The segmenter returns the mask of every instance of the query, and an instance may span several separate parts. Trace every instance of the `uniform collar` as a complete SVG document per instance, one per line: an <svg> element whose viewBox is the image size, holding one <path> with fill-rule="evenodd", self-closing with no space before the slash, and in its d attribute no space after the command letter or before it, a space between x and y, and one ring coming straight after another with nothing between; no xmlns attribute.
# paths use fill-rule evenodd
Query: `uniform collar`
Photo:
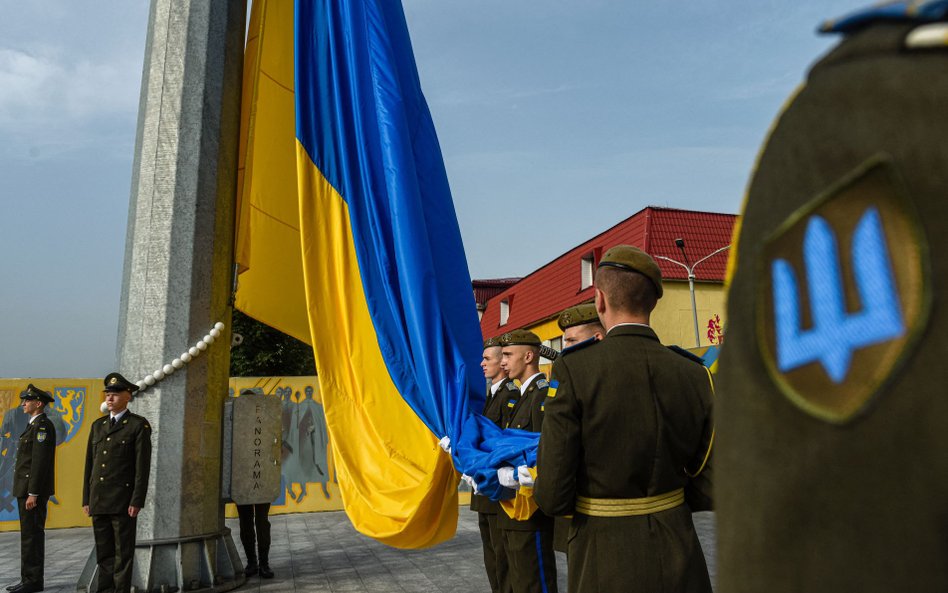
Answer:
<svg viewBox="0 0 948 593"><path fill-rule="evenodd" d="M525 393L528 389L532 382L539 377L543 376L543 372L538 372L525 380L521 387L521 392Z"/></svg>
<svg viewBox="0 0 948 593"><path fill-rule="evenodd" d="M490 387L490 392L492 396L496 394L499 389L503 386L506 381L506 378L503 378L496 383L492 383Z"/></svg>
<svg viewBox="0 0 948 593"><path fill-rule="evenodd" d="M128 411L127 407L126 409L125 408L122 412L112 415L110 412L110 418L114 417L116 422L117 423Z"/></svg>
<svg viewBox="0 0 948 593"><path fill-rule="evenodd" d="M622 335L646 337L658 341L657 335L651 327L645 324L633 323L622 323L616 325L609 329L607 333L606 339L616 336Z"/></svg>
<svg viewBox="0 0 948 593"><path fill-rule="evenodd" d="M29 418L29 424L32 425L36 419L37 421L41 416L45 416L45 412L42 412L38 414Z"/></svg>

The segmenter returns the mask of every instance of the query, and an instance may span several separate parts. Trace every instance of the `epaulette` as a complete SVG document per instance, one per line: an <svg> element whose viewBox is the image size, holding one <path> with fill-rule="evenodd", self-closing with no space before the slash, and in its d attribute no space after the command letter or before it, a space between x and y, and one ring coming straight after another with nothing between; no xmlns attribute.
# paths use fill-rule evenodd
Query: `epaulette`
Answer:
<svg viewBox="0 0 948 593"><path fill-rule="evenodd" d="M573 345L564 349L560 353L560 357L565 355L587 347L599 341L594 337L588 339Z"/></svg>
<svg viewBox="0 0 948 593"><path fill-rule="evenodd" d="M671 345L666 347L673 352L703 366L704 366L704 359L692 353L687 350L676 345Z"/></svg>
<svg viewBox="0 0 948 593"><path fill-rule="evenodd" d="M548 387L549 386L549 382L545 379L539 379L536 383L536 387L539 389L543 389Z"/></svg>
<svg viewBox="0 0 948 593"><path fill-rule="evenodd" d="M509 391L519 391L519 389L515 383L515 382L511 381L506 384L506 389Z"/></svg>

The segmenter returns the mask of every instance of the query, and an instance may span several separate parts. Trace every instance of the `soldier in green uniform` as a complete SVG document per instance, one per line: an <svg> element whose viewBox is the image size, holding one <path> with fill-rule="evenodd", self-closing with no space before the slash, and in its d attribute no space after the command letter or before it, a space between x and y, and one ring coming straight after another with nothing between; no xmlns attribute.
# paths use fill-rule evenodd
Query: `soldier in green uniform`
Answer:
<svg viewBox="0 0 948 593"><path fill-rule="evenodd" d="M584 303L565 309L558 318L558 326L563 331L562 340L564 351L590 339L601 340L605 335L605 330L600 321L594 303Z"/></svg>
<svg viewBox="0 0 948 593"><path fill-rule="evenodd" d="M56 433L54 425L45 414L45 407L54 401L52 395L30 384L20 395L22 411L30 417L29 424L20 436L15 463L12 494L17 497L21 537L21 583L6 588L15 593L30 593L44 590L45 526L49 496L54 494Z"/></svg>
<svg viewBox="0 0 948 593"><path fill-rule="evenodd" d="M511 589L508 574L507 558L502 533L497 524L497 514L501 511L498 503L493 502L487 497L472 493L470 508L478 513L478 522L482 543L485 565L492 593L510 593ZM519 399L519 390L515 383L509 379L501 367L501 346L498 338L491 338L485 341L481 366L488 383L483 415L495 423L498 427L502 427L502 412L510 398Z"/></svg>
<svg viewBox="0 0 948 593"><path fill-rule="evenodd" d="M497 515L497 522L502 532L506 548L512 589L514 593L557 593L555 556L553 548L553 518L538 510L525 520L515 520L502 510ZM510 378L520 383L521 397L515 402L508 401L505 407L504 421L505 427L537 432L541 431L547 390L549 386L547 378L539 370L541 340L532 332L520 329L505 333L500 338L502 349L502 367ZM498 469L498 479L502 485L511 488L519 488L518 469L509 466Z"/></svg>
<svg viewBox="0 0 948 593"><path fill-rule="evenodd" d="M567 308L558 317L558 325L562 332L563 353L569 352L571 348L578 347L589 340L602 340L605 334L605 330L602 326L594 303L582 303L582 304ZM554 550L567 553L568 534L572 516L570 515L555 517L554 538Z"/></svg>
<svg viewBox="0 0 948 593"><path fill-rule="evenodd" d="M83 511L92 518L96 549L98 584L99 590L130 593L136 530L136 519L144 503L148 484L151 454L151 427L147 420L126 408L138 386L128 381L118 373L111 373L105 379L105 400L110 415L95 421L91 427L86 456L83 487Z"/></svg>
<svg viewBox="0 0 948 593"><path fill-rule="evenodd" d="M548 393L539 447L534 497L541 510L552 515L574 514L569 535L568 564L569 592L672 591L678 593L711 592L710 577L683 492L691 477L701 471L708 457L712 438L710 377L703 366L662 346L649 324L650 314L663 292L660 270L651 257L635 247L620 245L608 250L601 259L595 280L595 305L608 335L601 341L588 341L560 356L553 366L553 384Z"/></svg>
<svg viewBox="0 0 948 593"><path fill-rule="evenodd" d="M823 30L839 36L839 43L817 61L774 124L750 183L739 236L732 254L727 333L719 364L717 422L721 442L715 457L719 588L732 593L948 591L948 448L945 346L948 318L946 295L948 228L948 118L948 4L942 0L881 3L824 25Z"/></svg>

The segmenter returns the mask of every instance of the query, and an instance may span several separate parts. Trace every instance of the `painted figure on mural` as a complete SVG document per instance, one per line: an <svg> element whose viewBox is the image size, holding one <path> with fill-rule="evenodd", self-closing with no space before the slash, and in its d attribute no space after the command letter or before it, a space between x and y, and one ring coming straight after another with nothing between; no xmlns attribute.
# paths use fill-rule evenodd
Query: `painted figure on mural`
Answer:
<svg viewBox="0 0 948 593"><path fill-rule="evenodd" d="M292 486L295 481L294 477L297 473L298 461L297 443L293 439L297 422L297 406L293 399L293 387L286 387L277 387L275 393L281 398L282 414L282 452L281 463L282 477L287 491L293 499L297 499Z"/></svg>
<svg viewBox="0 0 948 593"><path fill-rule="evenodd" d="M306 494L306 483L320 483L324 496L329 499L328 483L329 477L327 457L328 436L326 430L325 416L322 405L315 400L313 386L307 386L304 390L305 395L299 403L298 418L298 443L300 479L303 489L300 499Z"/></svg>
<svg viewBox="0 0 948 593"><path fill-rule="evenodd" d="M16 498L12 495L15 459L19 441L19 437L29 423L29 419L18 407L11 407L13 403L12 397L15 392L11 391L5 393L4 403L6 408L0 428L0 520L17 520Z"/></svg>

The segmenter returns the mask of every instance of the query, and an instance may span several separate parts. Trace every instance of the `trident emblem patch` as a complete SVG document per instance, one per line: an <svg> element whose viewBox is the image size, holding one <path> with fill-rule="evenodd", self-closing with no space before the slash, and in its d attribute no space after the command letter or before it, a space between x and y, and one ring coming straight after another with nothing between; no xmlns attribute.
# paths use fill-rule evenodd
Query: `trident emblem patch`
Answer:
<svg viewBox="0 0 948 593"><path fill-rule="evenodd" d="M812 415L834 423L846 421L864 408L902 361L926 317L930 301L926 260L927 254L920 227L892 164L877 157L797 213L768 240L763 251L762 285L758 294L759 328L763 354L771 375L789 399Z"/></svg>

